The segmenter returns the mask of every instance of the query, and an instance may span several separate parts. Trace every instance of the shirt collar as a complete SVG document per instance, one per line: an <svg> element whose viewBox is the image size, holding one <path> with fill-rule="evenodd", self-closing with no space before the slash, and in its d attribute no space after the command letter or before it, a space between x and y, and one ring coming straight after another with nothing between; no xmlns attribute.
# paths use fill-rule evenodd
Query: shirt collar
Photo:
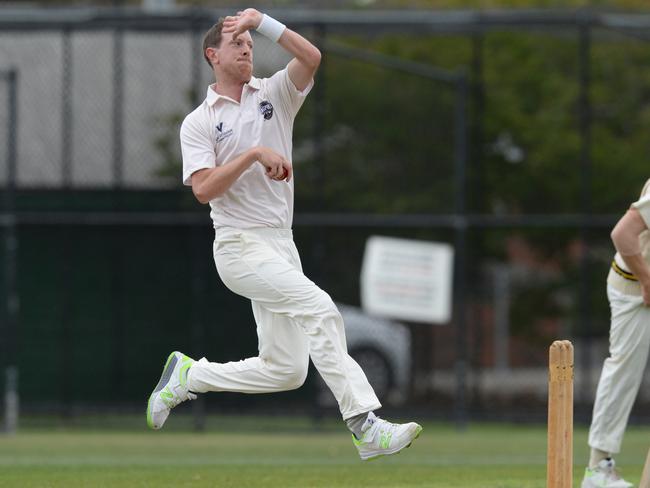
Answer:
<svg viewBox="0 0 650 488"><path fill-rule="evenodd" d="M256 90L259 90L261 87L260 79L259 79L255 77L251 77L251 79L247 85L248 86Z"/></svg>
<svg viewBox="0 0 650 488"><path fill-rule="evenodd" d="M231 100L230 98L219 94L213 89L214 84L212 84L207 87L206 101L209 106L214 106L219 99L227 100ZM248 88L258 90L261 88L261 84L260 79L252 76L250 81L244 85L244 90Z"/></svg>

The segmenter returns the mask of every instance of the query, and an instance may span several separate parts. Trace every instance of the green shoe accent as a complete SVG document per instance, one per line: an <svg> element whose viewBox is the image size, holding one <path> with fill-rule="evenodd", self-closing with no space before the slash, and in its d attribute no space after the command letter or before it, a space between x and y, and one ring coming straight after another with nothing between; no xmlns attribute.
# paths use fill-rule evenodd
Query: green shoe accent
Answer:
<svg viewBox="0 0 650 488"><path fill-rule="evenodd" d="M380 436L380 441L379 443L381 448L385 449L389 449L390 443L392 437L392 433L388 433L382 432Z"/></svg>
<svg viewBox="0 0 650 488"><path fill-rule="evenodd" d="M160 392L160 397L163 402L167 407L172 408L171 401L173 400L174 396L172 392L166 387L163 391Z"/></svg>
<svg viewBox="0 0 650 488"><path fill-rule="evenodd" d="M183 355L181 367L179 373L179 381L182 387L186 387L188 371L195 361L187 356Z"/></svg>
<svg viewBox="0 0 650 488"><path fill-rule="evenodd" d="M154 426L152 416L152 404L154 395L152 394L151 394L148 401L147 408L146 416L147 418L147 424L149 428L154 429Z"/></svg>

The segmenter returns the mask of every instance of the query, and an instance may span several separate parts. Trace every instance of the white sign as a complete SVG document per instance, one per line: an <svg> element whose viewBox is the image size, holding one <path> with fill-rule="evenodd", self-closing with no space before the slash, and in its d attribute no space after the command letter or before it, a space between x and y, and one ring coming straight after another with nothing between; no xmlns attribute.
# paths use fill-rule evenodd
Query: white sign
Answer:
<svg viewBox="0 0 650 488"><path fill-rule="evenodd" d="M384 237L374 236L367 239L361 275L361 300L364 310L370 314L417 322L434 323L446 323L450 321L452 306L453 260L454 252L452 246L446 244Z"/></svg>

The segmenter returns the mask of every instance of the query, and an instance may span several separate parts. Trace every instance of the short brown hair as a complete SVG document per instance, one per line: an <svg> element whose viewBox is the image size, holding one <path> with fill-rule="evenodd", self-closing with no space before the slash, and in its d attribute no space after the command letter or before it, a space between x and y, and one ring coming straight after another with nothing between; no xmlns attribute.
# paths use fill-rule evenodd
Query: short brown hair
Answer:
<svg viewBox="0 0 650 488"><path fill-rule="evenodd" d="M206 53L206 49L209 47L216 48L220 47L222 36L222 31L223 25L225 18L222 17L218 19L217 23L212 26L206 33L203 40L203 53L204 57L211 68L213 67Z"/></svg>

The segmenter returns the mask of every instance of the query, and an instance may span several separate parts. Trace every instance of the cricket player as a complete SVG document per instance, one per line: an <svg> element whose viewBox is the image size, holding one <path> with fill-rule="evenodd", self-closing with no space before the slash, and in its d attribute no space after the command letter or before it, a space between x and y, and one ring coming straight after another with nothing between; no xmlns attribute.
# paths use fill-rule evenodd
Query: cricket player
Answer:
<svg viewBox="0 0 650 488"><path fill-rule="evenodd" d="M361 458L365 460L402 451L421 433L421 427L417 423L393 424L373 414L381 405L359 365L348 355L342 318L331 298L303 274L299 256L292 237L294 183L292 160L292 131L294 119L314 83L313 78L322 58L319 50L306 39L271 17L251 8L220 20L204 36L203 53L215 76L217 82L209 86L204 102L186 117L180 131L183 161L183 181L201 203L210 204L215 233L213 252L217 270L224 284L232 291L250 299L257 328L259 355L236 362L220 363L192 359L176 351L168 357L160 380L148 400L147 421L151 428L160 429L174 406L203 392L269 393L294 389L302 385L306 377L310 358L334 395ZM255 30L288 51L293 57L286 67L268 78L253 77L253 40L249 30Z"/></svg>
<svg viewBox="0 0 650 488"><path fill-rule="evenodd" d="M643 377L650 346L650 179L643 188L640 199L636 201L618 222L611 233L612 240L617 251L611 266L607 281L607 290L611 311L611 319L609 357L605 360L597 390L588 443L592 450L581 488L629 488L634 486L617 475L613 455L619 452L626 425Z"/></svg>

